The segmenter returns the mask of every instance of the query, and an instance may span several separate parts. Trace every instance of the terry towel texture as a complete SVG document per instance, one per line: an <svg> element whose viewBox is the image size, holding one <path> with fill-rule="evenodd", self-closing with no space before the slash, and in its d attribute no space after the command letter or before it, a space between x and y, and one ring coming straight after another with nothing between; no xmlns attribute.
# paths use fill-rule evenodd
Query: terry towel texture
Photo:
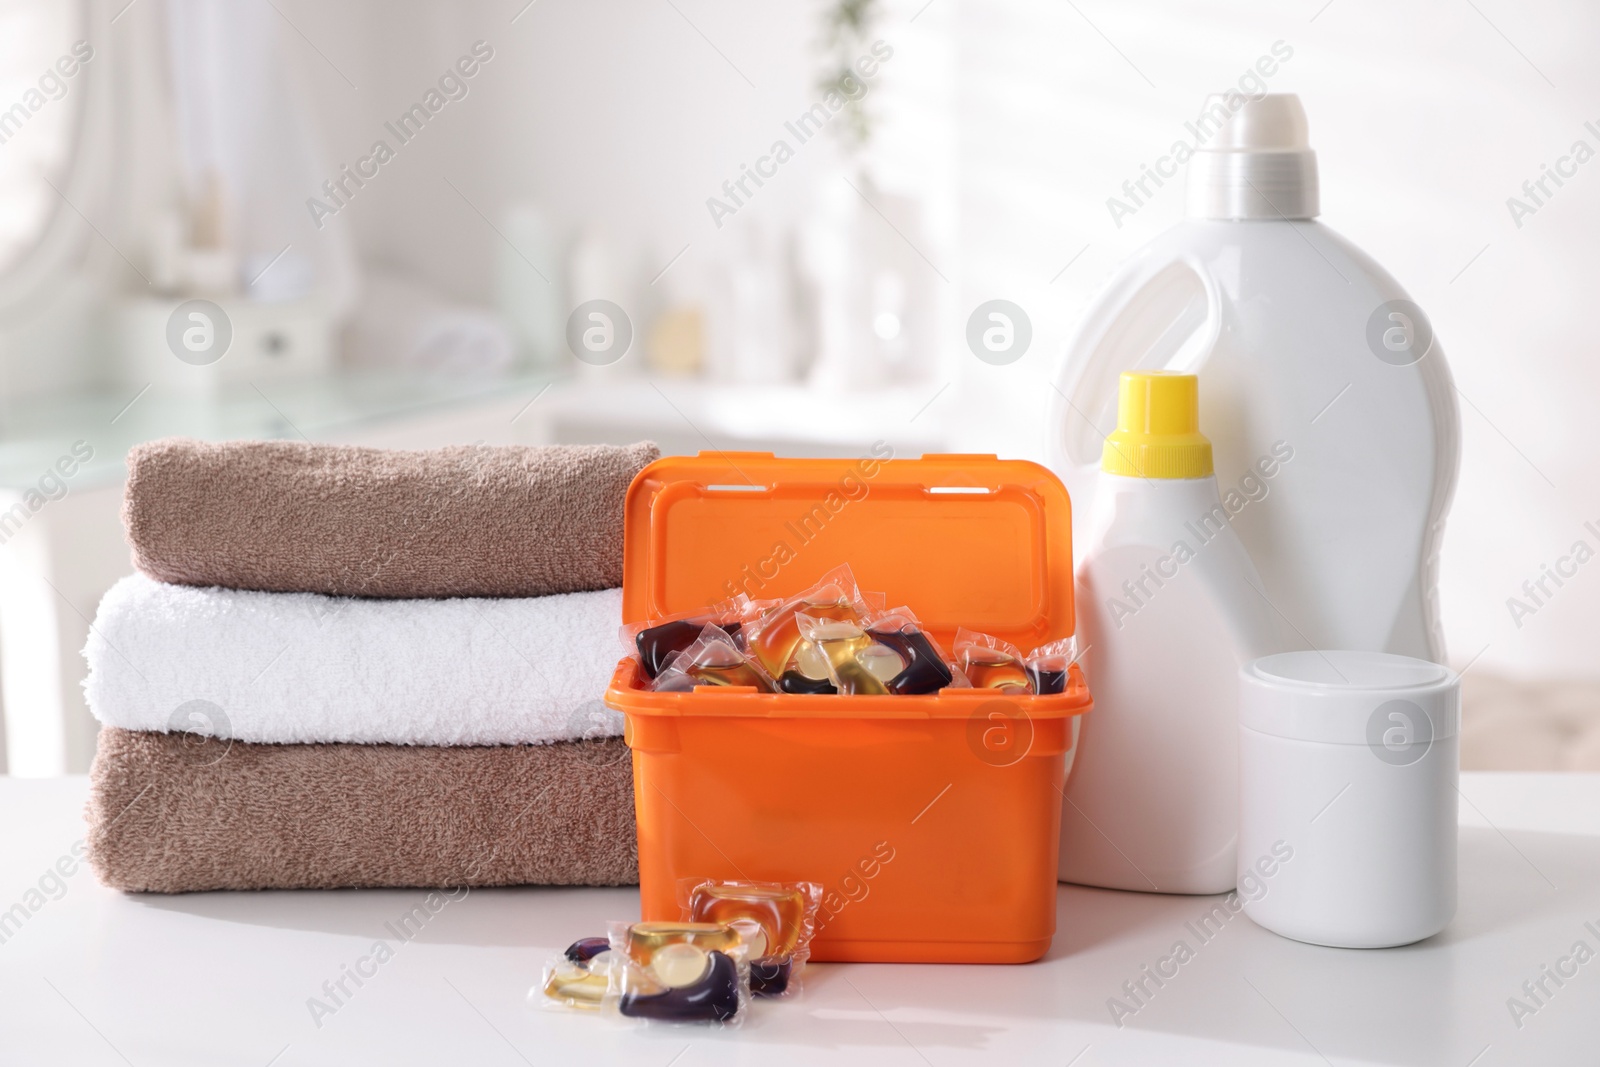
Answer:
<svg viewBox="0 0 1600 1067"><path fill-rule="evenodd" d="M427 745L526 744L621 734L623 718L600 703L616 663L622 594L616 589L535 598L382 600L168 585L137 574L122 579L103 597L84 652L90 670L84 686L90 709L102 724L136 730L178 730L264 743L361 742Z"/></svg>
<svg viewBox="0 0 1600 1067"><path fill-rule="evenodd" d="M258 745L108 728L101 730L87 809L89 859L103 884L128 891L179 892L224 889L493 886L518 884L625 885L638 881L630 758L620 738L526 747L447 748L376 745Z"/></svg>
<svg viewBox="0 0 1600 1067"><path fill-rule="evenodd" d="M122 519L137 568L156 579L184 585L374 597L527 597L615 587L621 585L624 497L634 475L660 455L652 442L625 446L462 446L420 452L291 442L204 442L176 437L139 445L130 453Z"/></svg>

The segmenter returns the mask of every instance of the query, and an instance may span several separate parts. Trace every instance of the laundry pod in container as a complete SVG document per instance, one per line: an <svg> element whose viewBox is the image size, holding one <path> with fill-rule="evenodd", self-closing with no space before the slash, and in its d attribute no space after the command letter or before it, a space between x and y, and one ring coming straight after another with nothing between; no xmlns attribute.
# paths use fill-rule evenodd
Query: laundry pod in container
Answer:
<svg viewBox="0 0 1600 1067"><path fill-rule="evenodd" d="M1408 657L1353 651L1298 651L1257 659L1241 671L1239 887L1245 913L1259 925L1289 938L1337 948L1379 948L1413 943L1441 931L1456 908L1460 677L1444 666Z"/></svg>
<svg viewBox="0 0 1600 1067"><path fill-rule="evenodd" d="M1237 821L1237 711L1239 667L1253 658L1287 647L1284 634L1218 492L1208 440L1199 432L1197 378L1170 372L1131 372L1121 375L1118 426L1103 444L1101 483L1076 579L1081 665L1096 696L1096 712L1082 721L1079 749L1064 795L1059 866L1060 880L1106 888L1209 895L1234 888Z"/></svg>

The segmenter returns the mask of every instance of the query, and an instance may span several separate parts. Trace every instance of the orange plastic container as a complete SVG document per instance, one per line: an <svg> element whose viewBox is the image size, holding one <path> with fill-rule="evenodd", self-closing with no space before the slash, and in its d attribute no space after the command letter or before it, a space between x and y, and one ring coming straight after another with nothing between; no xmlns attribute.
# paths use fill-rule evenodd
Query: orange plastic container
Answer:
<svg viewBox="0 0 1600 1067"><path fill-rule="evenodd" d="M1043 956L1054 933L1061 790L1076 717L1092 705L1076 665L1063 695L1006 697L993 690L949 689L927 696L837 696L770 694L742 688L701 687L688 694L642 690L632 657L620 663L605 700L626 716L626 739L633 753L643 919L678 919L681 882L700 879L811 880L825 887L812 956L817 961L1023 963ZM1060 480L1038 464L972 455L929 455L916 460L795 460L748 452L664 458L639 473L626 502L624 618L631 623L704 606L743 591L757 599L793 595L842 562L850 564L861 587L910 606L947 651L958 625L994 634L1027 650L1073 632L1070 503Z"/></svg>

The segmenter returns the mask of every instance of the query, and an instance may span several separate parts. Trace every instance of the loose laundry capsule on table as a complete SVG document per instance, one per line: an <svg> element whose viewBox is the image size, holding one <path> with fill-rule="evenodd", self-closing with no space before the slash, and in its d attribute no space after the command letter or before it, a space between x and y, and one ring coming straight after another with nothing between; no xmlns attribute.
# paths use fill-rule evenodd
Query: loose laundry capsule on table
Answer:
<svg viewBox="0 0 1600 1067"><path fill-rule="evenodd" d="M562 957L547 968L542 990L545 997L570 1007L584 1009L599 1009L607 991L610 943L605 937L589 937L575 942L567 948Z"/></svg>
<svg viewBox="0 0 1600 1067"><path fill-rule="evenodd" d="M643 922L632 924L614 941L624 949L629 965L624 974L618 1009L625 1016L660 1020L726 1022L739 1012L741 979L737 960L746 957L747 949L739 931L727 924L707 922Z"/></svg>
<svg viewBox="0 0 1600 1067"><path fill-rule="evenodd" d="M777 886L704 883L691 892L689 911L694 922L732 924L741 921L753 922L760 931L763 944L757 945L749 935L744 936L753 959L786 956L794 951L799 941L806 916L806 895L796 886Z"/></svg>
<svg viewBox="0 0 1600 1067"><path fill-rule="evenodd" d="M649 966L650 976L667 988L676 989L694 985L704 978L710 966L709 953L689 942L678 942L662 946L652 954Z"/></svg>
<svg viewBox="0 0 1600 1067"><path fill-rule="evenodd" d="M813 883L705 882L690 892L688 913L692 919L722 922L740 931L750 959L749 978L751 993L765 997L782 996L789 990L792 976L808 955L815 913L821 897L821 887Z"/></svg>
<svg viewBox="0 0 1600 1067"><path fill-rule="evenodd" d="M740 1005L738 968L733 959L723 952L714 950L705 952L687 943L678 943L660 951L673 953L669 971L677 978L687 973L691 967L697 967L700 977L682 986L665 985L657 992L624 992L618 1002L618 1011L628 1017L683 1022L727 1022L738 1014ZM690 958L691 953L700 956L698 960Z"/></svg>
<svg viewBox="0 0 1600 1067"><path fill-rule="evenodd" d="M608 980L604 969L594 970L582 965L567 962L550 968L544 987L544 996L575 1008L599 1008L606 993Z"/></svg>
<svg viewBox="0 0 1600 1067"><path fill-rule="evenodd" d="M639 922L628 926L625 943L628 956L641 966L648 967L654 954L669 944L690 944L707 951L729 952L743 943L739 932L720 922L698 922L685 923L663 922Z"/></svg>
<svg viewBox="0 0 1600 1067"><path fill-rule="evenodd" d="M786 959L779 961L759 961L751 965L749 979L752 994L764 997L780 997L788 991L793 969L793 961Z"/></svg>
<svg viewBox="0 0 1600 1067"><path fill-rule="evenodd" d="M589 937L580 939L567 948L564 955L570 961L578 963L586 963L602 953L609 951L610 946L608 938L602 937Z"/></svg>

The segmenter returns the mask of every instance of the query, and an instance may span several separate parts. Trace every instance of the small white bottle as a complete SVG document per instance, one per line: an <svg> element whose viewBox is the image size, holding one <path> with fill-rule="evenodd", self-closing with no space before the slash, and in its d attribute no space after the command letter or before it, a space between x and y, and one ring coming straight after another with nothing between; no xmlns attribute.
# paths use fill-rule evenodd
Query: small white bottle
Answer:
<svg viewBox="0 0 1600 1067"><path fill-rule="evenodd" d="M1210 442L1198 432L1198 378L1171 372L1126 372L1120 376L1118 428L1104 441L1100 487L1077 577L1078 638L1083 669L1096 706L1082 723L1077 752L1064 794L1059 879L1105 888L1209 895L1234 889L1236 877L1239 670L1248 660L1284 649L1283 632L1257 572L1235 531L1214 477Z"/></svg>

